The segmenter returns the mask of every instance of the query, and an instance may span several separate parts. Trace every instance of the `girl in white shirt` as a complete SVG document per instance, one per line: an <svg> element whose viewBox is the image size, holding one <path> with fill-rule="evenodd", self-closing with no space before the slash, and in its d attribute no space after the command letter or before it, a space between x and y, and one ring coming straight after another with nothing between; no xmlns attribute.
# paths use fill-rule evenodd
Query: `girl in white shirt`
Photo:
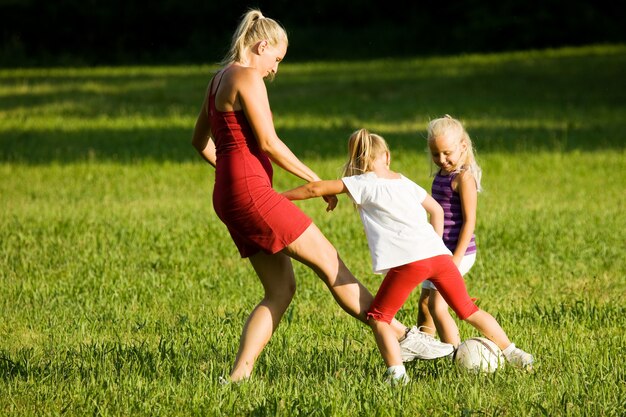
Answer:
<svg viewBox="0 0 626 417"><path fill-rule="evenodd" d="M424 189L402 175L390 169L390 151L384 138L361 128L349 137L349 159L345 166L343 179L313 182L282 193L291 201L347 193L358 209L365 231L375 272L386 275L367 314L369 324L373 330L378 348L388 368L386 375L391 383L405 383L409 380L402 362L399 344L389 324L407 299L413 289L426 279L431 280L459 318L471 324L500 348L509 362L518 367L530 369L534 361L531 355L514 346L493 316L477 307L469 297L464 281L452 259L451 254L440 239L443 232L443 209ZM331 200L327 210L333 210L337 200Z"/></svg>

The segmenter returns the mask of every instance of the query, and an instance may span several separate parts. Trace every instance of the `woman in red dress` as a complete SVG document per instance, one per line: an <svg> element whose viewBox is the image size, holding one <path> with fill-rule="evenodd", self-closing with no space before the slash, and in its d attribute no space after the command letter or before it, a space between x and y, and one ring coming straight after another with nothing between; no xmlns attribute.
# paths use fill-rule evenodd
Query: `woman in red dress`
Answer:
<svg viewBox="0 0 626 417"><path fill-rule="evenodd" d="M193 144L204 159L216 168L213 202L216 213L226 226L242 257L249 259L264 288L264 297L251 313L243 329L238 352L229 378L233 381L249 378L256 359L268 341L295 294L296 284L291 262L292 258L312 268L328 287L336 301L345 311L366 323L366 312L373 298L369 291L351 274L332 245L306 215L295 205L272 188L272 162L301 179L309 182L321 180L311 169L301 162L279 138L275 132L264 78L273 79L286 52L288 41L284 30L276 21L264 17L259 10L250 10L243 17L234 35L230 51L223 62L224 66L212 79L194 129ZM438 346L434 340L418 334L421 345L430 343L431 352L417 357L426 358L438 347L441 351L433 353L437 357L449 353L448 346ZM404 338L407 329L395 320L394 326L399 338ZM326 198L331 209L336 205L337 200L335 196Z"/></svg>

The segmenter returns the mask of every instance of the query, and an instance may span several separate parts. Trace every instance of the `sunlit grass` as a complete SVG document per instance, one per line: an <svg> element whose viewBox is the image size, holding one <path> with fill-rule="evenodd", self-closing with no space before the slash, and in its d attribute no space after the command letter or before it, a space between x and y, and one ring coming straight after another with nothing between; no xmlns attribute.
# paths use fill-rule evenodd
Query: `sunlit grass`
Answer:
<svg viewBox="0 0 626 417"><path fill-rule="evenodd" d="M484 173L484 191L479 197L477 234L480 256L466 283L481 307L495 315L515 343L537 355L537 371L529 376L508 367L489 377L463 374L446 361L410 363L407 368L414 381L404 389L391 390L380 382L384 367L368 329L341 311L319 279L309 269L295 263L298 288L294 301L258 363L252 383L221 387L217 377L228 374L245 318L263 293L250 265L241 259L211 207L213 172L190 147L191 130L214 66L79 68L0 70L0 397L0 415L204 415L355 416L374 415L623 416L626 411L626 369L621 358L626 342L625 183L626 47L617 45L497 54L347 62L283 63L277 80L268 87L278 134L323 178L339 177L349 133L361 126L384 135L391 145L393 167L429 190L431 179L424 139L428 119L449 113L463 120L474 141ZM382 277L373 274L359 217L344 196L338 208L327 214L321 200L297 203L337 247L349 268L374 292ZM276 168L275 187L282 191L302 181ZM417 313L414 296L397 315L404 323L413 324ZM463 338L477 335L472 327L460 323Z"/></svg>

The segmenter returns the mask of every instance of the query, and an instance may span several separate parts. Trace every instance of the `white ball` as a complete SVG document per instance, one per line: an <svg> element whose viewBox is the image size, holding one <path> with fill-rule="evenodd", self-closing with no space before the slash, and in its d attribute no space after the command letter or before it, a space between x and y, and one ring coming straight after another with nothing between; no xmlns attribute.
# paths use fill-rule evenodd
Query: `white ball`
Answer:
<svg viewBox="0 0 626 417"><path fill-rule="evenodd" d="M505 362L504 356L496 344L488 339L481 337L475 337L463 341L458 347L454 354L454 361L460 367L475 373L493 373L497 369L504 366Z"/></svg>

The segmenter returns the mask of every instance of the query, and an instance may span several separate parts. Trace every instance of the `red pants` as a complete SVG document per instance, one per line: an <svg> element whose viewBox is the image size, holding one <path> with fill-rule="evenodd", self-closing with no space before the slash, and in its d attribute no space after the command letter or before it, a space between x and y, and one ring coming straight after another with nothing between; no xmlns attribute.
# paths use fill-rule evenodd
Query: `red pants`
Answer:
<svg viewBox="0 0 626 417"><path fill-rule="evenodd" d="M412 290L423 281L428 279L433 282L444 299L460 319L464 320L478 310L468 294L464 281L458 269L449 255L440 255L390 269L386 275L367 313L367 317L379 321L390 323L396 314L408 298Z"/></svg>

